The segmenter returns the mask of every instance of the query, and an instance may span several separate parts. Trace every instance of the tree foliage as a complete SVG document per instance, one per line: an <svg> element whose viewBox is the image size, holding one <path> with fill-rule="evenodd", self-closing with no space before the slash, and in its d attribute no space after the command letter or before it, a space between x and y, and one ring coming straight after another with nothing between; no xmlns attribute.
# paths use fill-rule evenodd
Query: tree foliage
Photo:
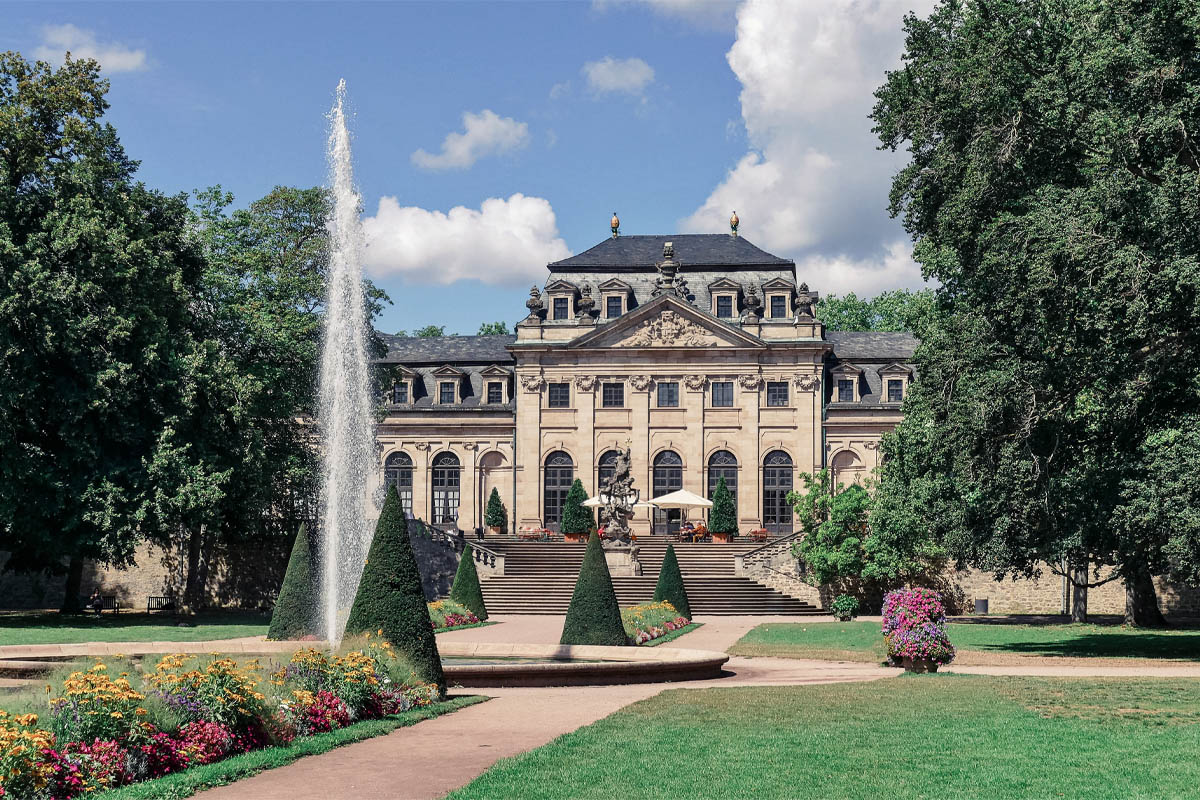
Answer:
<svg viewBox="0 0 1200 800"><path fill-rule="evenodd" d="M855 331L910 332L919 334L933 310L934 294L932 288L915 291L901 289L882 292L872 298L860 298L852 291L843 296L831 295L822 298L814 309L814 314L830 331Z"/></svg>
<svg viewBox="0 0 1200 800"><path fill-rule="evenodd" d="M653 598L655 602L669 602L680 615L690 620L692 616L689 599L673 545L669 544L662 563Z"/></svg>
<svg viewBox="0 0 1200 800"><path fill-rule="evenodd" d="M711 498L713 503L709 516L708 528L710 532L722 534L738 534L737 510L727 486L724 476L721 476Z"/></svg>
<svg viewBox="0 0 1200 800"><path fill-rule="evenodd" d="M591 510L581 505L589 498L580 479L576 478L568 492L564 504L560 528L562 533L580 534L589 532L594 526L594 520Z"/></svg>
<svg viewBox="0 0 1200 800"><path fill-rule="evenodd" d="M470 544L467 544L461 556L449 596L450 600L457 602L473 612L480 621L486 620L488 616L477 571L474 562L474 551Z"/></svg>
<svg viewBox="0 0 1200 800"><path fill-rule="evenodd" d="M442 337L446 335L445 326L440 326L431 324L415 330L412 335L419 338L431 338Z"/></svg>
<svg viewBox="0 0 1200 800"><path fill-rule="evenodd" d="M568 608L560 643L566 645L594 645L621 646L628 643L606 559L599 536L594 531L589 539L575 588Z"/></svg>
<svg viewBox="0 0 1200 800"><path fill-rule="evenodd" d="M490 527L494 527L499 528L502 532L507 528L508 512L501 499L497 488L493 487L486 506L485 515L485 524Z"/></svg>
<svg viewBox="0 0 1200 800"><path fill-rule="evenodd" d="M267 638L271 640L281 640L298 639L304 636L317 634L316 616L319 605L319 589L307 525L302 523L295 538L286 572L274 607Z"/></svg>
<svg viewBox="0 0 1200 800"><path fill-rule="evenodd" d="M1200 397L1200 226L1200 153L1190 133L1200 127L1200 63L1195 60L1200 14L1193 3L1077 0L1048 4L945 1L926 19L908 17L905 62L879 90L873 117L884 146L909 150L911 159L892 181L891 208L916 240L914 253L926 276L940 281L936 311L916 355L920 380L912 385L903 425L885 443L884 484L896 484L879 499L898 536L918 518L962 561L1001 575L1035 576L1044 564L1067 563L1076 590L1075 619L1086 616L1086 591L1102 566L1112 566L1134 591L1128 612L1155 606L1148 570L1163 569L1164 557L1186 558L1192 549L1177 543L1169 549L1143 513L1126 513L1129 486L1148 487L1148 466Z"/></svg>
<svg viewBox="0 0 1200 800"><path fill-rule="evenodd" d="M511 333L506 323L502 321L488 322L481 323L478 331L478 335L506 335Z"/></svg>
<svg viewBox="0 0 1200 800"><path fill-rule="evenodd" d="M407 529L407 524L395 486L390 486L377 525L357 593L346 624L346 635L382 631L383 638L408 659L418 677L425 682L437 684L441 694L445 694L446 684L418 567Z"/></svg>

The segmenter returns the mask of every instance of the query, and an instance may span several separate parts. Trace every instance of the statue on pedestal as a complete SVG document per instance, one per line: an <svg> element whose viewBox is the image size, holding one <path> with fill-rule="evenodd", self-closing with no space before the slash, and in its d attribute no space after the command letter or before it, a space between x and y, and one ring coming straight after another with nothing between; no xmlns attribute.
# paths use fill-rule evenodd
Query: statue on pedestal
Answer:
<svg viewBox="0 0 1200 800"><path fill-rule="evenodd" d="M603 538L609 543L618 546L628 546L631 542L631 532L628 521L633 516L633 506L638 502L640 491L632 487L633 479L631 475L631 447L618 449L613 474L601 487L601 493L606 503L604 507L607 521Z"/></svg>

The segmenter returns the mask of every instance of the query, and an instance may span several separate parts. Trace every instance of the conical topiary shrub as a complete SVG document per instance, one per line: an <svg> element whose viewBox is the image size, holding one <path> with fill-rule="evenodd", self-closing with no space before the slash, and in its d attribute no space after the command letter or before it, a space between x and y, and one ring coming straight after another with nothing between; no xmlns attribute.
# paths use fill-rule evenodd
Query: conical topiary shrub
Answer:
<svg viewBox="0 0 1200 800"><path fill-rule="evenodd" d="M446 683L416 560L407 531L407 524L395 486L390 486L381 512L360 583L346 626L347 635L380 631L385 639L410 662L419 679L437 685L441 696L445 695Z"/></svg>
<svg viewBox="0 0 1200 800"><path fill-rule="evenodd" d="M576 477L565 499L560 527L563 534L586 534L594 527L591 510L581 505L589 498L580 480Z"/></svg>
<svg viewBox="0 0 1200 800"><path fill-rule="evenodd" d="M485 515L485 525L497 528L502 532L506 532L507 526L507 511L499 495L497 488L493 487L486 506Z"/></svg>
<svg viewBox="0 0 1200 800"><path fill-rule="evenodd" d="M713 505L710 512L708 529L711 533L736 535L738 532L736 507L722 475L712 496Z"/></svg>
<svg viewBox="0 0 1200 800"><path fill-rule="evenodd" d="M474 564L474 550L468 543L461 556L449 596L450 600L460 604L473 612L480 621L485 621L488 617L476 568Z"/></svg>
<svg viewBox="0 0 1200 800"><path fill-rule="evenodd" d="M318 590L312 559L311 545L306 525L302 523L294 541L285 575L275 604L267 637L271 640L299 639L307 635L315 635L318 603Z"/></svg>
<svg viewBox="0 0 1200 800"><path fill-rule="evenodd" d="M589 540L564 625L560 643L566 645L597 645L622 646L628 643L611 578L599 536L593 531Z"/></svg>
<svg viewBox="0 0 1200 800"><path fill-rule="evenodd" d="M692 615L686 590L673 545L669 544L664 557L654 595L654 601L659 602L664 601L670 603L680 615L690 620Z"/></svg>

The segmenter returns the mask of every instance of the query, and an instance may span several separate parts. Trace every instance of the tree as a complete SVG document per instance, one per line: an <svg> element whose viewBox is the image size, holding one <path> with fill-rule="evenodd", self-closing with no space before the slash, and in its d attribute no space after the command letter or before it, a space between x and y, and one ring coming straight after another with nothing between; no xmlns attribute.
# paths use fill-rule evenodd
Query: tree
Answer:
<svg viewBox="0 0 1200 800"><path fill-rule="evenodd" d="M932 289L913 291L901 289L882 292L872 299L861 299L853 291L843 296L830 295L821 299L814 309L814 315L825 324L829 331L871 331L894 332L906 331L919 334L933 307L934 293Z"/></svg>
<svg viewBox="0 0 1200 800"><path fill-rule="evenodd" d="M511 333L506 323L501 320L496 322L489 322L481 323L478 333L478 335L507 335Z"/></svg>
<svg viewBox="0 0 1200 800"><path fill-rule="evenodd" d="M507 510L502 502L499 494L497 488L493 487L488 500L485 512L485 525L497 528L503 533L507 528L508 516Z"/></svg>
<svg viewBox="0 0 1200 800"><path fill-rule="evenodd" d="M480 621L486 620L488 616L477 571L474 562L474 552L470 544L467 544L461 556L449 596L451 600L460 604L473 612Z"/></svg>
<svg viewBox="0 0 1200 800"><path fill-rule="evenodd" d="M736 535L738 533L737 514L736 508L723 476L719 480L712 497L713 506L710 512L708 528L712 533Z"/></svg>
<svg viewBox="0 0 1200 800"><path fill-rule="evenodd" d="M377 525L357 593L346 624L346 634L381 631L384 639L407 658L419 680L438 685L440 696L445 696L446 683L415 556L408 534L406 521L395 486L390 486Z"/></svg>
<svg viewBox="0 0 1200 800"><path fill-rule="evenodd" d="M1127 516L1128 487L1145 484L1149 443L1167 434L1196 403L1195 375L1200 373L1200 309L1192 300L1200 283L1200 233L1193 221L1200 198L1200 157L1188 133L1200 124L1200 75L1192 57L1200 26L1192 4L1169 0L1149 6L1129 0L1069 0L1058 4L941 3L929 18L908 17L905 62L878 91L873 117L883 146L910 152L910 162L894 177L890 204L916 242L913 254L927 277L940 281L935 311L916 354L918 376L906 404L906 419L885 445L888 519L904 523L918 517L957 560L1004 577L1067 572L1075 589L1072 619L1085 621L1087 589L1112 578L1126 582L1128 618L1150 619L1157 604L1150 575L1164 563L1164 539L1138 513L1139 524L1113 525Z"/></svg>
<svg viewBox="0 0 1200 800"><path fill-rule="evenodd" d="M628 643L606 559L599 536L594 531L589 539L577 581L566 617L560 643L566 645L593 645L622 646Z"/></svg>
<svg viewBox="0 0 1200 800"><path fill-rule="evenodd" d="M311 545L307 525L302 524L296 535L285 575L274 607L267 638L271 640L298 639L317 632L316 620L319 603L319 591L316 572L313 565Z"/></svg>
<svg viewBox="0 0 1200 800"><path fill-rule="evenodd" d="M446 335L445 330L445 326L427 325L414 331L412 336L420 338L431 338L442 337Z"/></svg>
<svg viewBox="0 0 1200 800"><path fill-rule="evenodd" d="M690 620L692 616L688 597L673 545L669 544L662 563L653 599L657 602L669 602L680 615Z"/></svg>
<svg viewBox="0 0 1200 800"><path fill-rule="evenodd" d="M595 526L591 510L582 505L588 498L580 479L576 478L573 482L565 499L560 528L563 533L578 534L588 533Z"/></svg>
<svg viewBox="0 0 1200 800"><path fill-rule="evenodd" d="M183 199L152 192L134 180L137 163L127 157L112 126L104 121L108 87L95 60L68 58L58 70L43 62L29 63L14 51L0 54L0 421L0 549L12 553L6 567L17 570L67 569L64 608L76 605L85 557L120 566L131 564L137 542L153 528L145 509L158 488L151 464L167 420L180 406L180 373L192 350L187 328L204 261L188 233L188 211Z"/></svg>

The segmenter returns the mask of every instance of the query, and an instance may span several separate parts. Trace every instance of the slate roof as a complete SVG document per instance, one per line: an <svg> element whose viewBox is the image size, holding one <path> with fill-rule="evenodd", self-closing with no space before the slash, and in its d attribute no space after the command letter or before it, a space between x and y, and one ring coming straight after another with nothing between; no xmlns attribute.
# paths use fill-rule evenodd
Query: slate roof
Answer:
<svg viewBox="0 0 1200 800"><path fill-rule="evenodd" d="M516 340L515 335L416 337L402 337L380 333L380 337L388 347L388 354L379 361L386 363L400 363L410 366L420 364L431 364L439 367L448 363L457 365L463 363L512 364L514 360L506 348Z"/></svg>
<svg viewBox="0 0 1200 800"><path fill-rule="evenodd" d="M857 361L861 359L868 359L889 362L895 361L906 362L912 358L919 340L910 333L838 331L827 331L825 337L833 346L834 355L841 360Z"/></svg>
<svg viewBox="0 0 1200 800"><path fill-rule="evenodd" d="M633 235L607 239L580 254L549 264L551 272L591 271L599 269L616 272L644 270L663 260L663 244L669 241L674 243L675 260L681 263L685 272L695 268L716 267L727 269L751 268L765 266L789 269L794 274L794 262L765 252L742 237L725 234L676 234L672 235Z"/></svg>

